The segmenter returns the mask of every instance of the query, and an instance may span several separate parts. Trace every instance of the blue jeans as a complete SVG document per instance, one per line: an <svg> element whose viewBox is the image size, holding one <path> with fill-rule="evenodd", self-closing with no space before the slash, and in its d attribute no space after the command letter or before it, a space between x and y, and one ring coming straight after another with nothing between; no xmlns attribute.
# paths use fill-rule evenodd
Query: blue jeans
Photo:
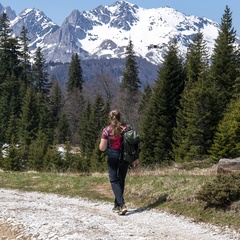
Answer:
<svg viewBox="0 0 240 240"><path fill-rule="evenodd" d="M108 168L109 178L113 192L115 196L114 207L118 206L122 207L125 203L124 200L124 196L125 179L127 174L128 166L129 168L129 163L122 160L120 160L121 155L121 151L110 149L112 150L108 152Z"/></svg>

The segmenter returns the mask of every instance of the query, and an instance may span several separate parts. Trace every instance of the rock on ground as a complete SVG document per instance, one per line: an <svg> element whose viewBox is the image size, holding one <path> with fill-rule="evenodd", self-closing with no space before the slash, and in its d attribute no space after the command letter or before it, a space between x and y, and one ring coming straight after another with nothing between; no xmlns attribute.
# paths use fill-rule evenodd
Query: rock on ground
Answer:
<svg viewBox="0 0 240 240"><path fill-rule="evenodd" d="M234 159L230 159L222 158L224 159L220 159L218 163L217 172L220 173L227 173L240 172L240 159L238 158Z"/></svg>

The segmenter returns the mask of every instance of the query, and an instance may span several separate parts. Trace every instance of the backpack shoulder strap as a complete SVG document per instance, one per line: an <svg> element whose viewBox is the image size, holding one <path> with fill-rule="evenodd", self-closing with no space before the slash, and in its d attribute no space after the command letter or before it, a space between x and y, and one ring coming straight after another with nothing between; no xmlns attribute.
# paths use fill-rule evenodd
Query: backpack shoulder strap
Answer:
<svg viewBox="0 0 240 240"><path fill-rule="evenodd" d="M111 148L110 141L110 127L108 125L107 129L108 135L108 146L106 147Z"/></svg>

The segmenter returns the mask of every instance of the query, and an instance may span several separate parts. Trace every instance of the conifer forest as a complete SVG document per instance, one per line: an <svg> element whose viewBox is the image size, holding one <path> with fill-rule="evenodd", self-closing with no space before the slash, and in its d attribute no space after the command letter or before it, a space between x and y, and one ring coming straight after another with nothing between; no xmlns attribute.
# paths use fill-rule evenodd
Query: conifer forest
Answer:
<svg viewBox="0 0 240 240"><path fill-rule="evenodd" d="M157 78L150 84L143 86L138 76L138 66L135 58L134 43L130 40L126 49L125 68L120 82L102 73L97 76L97 82L91 83L84 81L83 69L78 54L73 54L69 66L67 83L63 86L54 75L49 76L46 67L46 62L39 46L33 56L30 53L28 43L28 30L23 27L20 36L13 36L8 17L4 12L0 18L0 144L2 151L0 158L0 169L15 171L93 172L106 170L106 154L99 151L98 147L103 128L109 124L108 114L111 109L118 109L122 113L124 120L140 133L141 141L140 164L144 166L168 165L177 162L183 162L208 160L216 163L221 157L234 158L240 156L240 56L239 47L235 44L236 32L232 26L232 13L227 6L222 15L218 37L215 41L214 52L210 55L202 33L196 34L188 48L186 56L182 57L174 41L169 45L162 64L158 70Z"/></svg>

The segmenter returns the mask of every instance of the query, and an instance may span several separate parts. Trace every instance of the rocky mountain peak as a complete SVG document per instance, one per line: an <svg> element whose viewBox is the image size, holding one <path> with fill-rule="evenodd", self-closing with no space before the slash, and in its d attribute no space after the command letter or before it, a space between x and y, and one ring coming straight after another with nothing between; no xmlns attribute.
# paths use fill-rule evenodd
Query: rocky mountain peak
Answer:
<svg viewBox="0 0 240 240"><path fill-rule="evenodd" d="M198 30L202 31L210 50L214 48L214 42L218 33L218 23L206 18L200 18L196 16L186 16L186 15L166 6L154 9L145 9L125 1L117 1L111 5L107 6L101 5L89 11L85 11L81 12L76 9L67 17L60 27L56 24L41 11L37 9L26 9L13 19L11 21L14 34L19 36L22 26L25 26L28 30L31 41L30 48L33 52L37 46L41 46L46 57L47 62L51 61L56 62L70 62L72 54L78 53L82 59L125 58L125 49L130 39L132 40L134 47L137 56L141 57L154 64L159 64L163 59L163 55L166 50L168 45L173 39L177 39L177 43L182 54L186 53L187 47ZM150 45L162 46L158 48L149 48ZM0 6L0 11L3 11L4 7Z"/></svg>
<svg viewBox="0 0 240 240"><path fill-rule="evenodd" d="M17 16L13 18L14 11L8 10L0 5L0 12L8 11L8 15L11 20L11 26L15 35L19 35L23 25L28 29L28 36L31 40L30 45L30 49L33 53L39 45L41 47L47 62L69 63L73 54L77 53L82 60L97 60L118 59L124 59L126 47L131 39L137 57L157 66L162 63L164 55L170 43L176 39L178 48L181 54L185 55L188 47L192 40L199 30L202 32L210 54L214 48L215 40L218 36L219 24L209 19L196 16L188 16L172 8L165 6L158 8L145 9L125 1L117 1L111 5L106 6L101 5L89 11L85 11L81 12L75 9L63 22L60 27L56 24L41 11L37 9L26 9ZM237 42L240 43L240 38L237 36Z"/></svg>

